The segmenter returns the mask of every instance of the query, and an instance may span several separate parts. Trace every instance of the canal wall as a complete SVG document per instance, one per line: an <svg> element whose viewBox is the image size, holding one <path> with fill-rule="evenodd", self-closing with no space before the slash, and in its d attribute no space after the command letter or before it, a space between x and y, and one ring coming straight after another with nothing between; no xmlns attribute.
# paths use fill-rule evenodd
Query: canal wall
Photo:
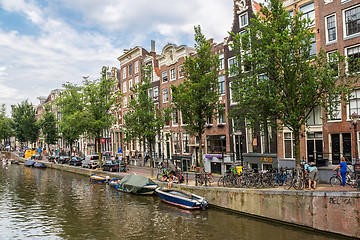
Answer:
<svg viewBox="0 0 360 240"><path fill-rule="evenodd" d="M360 238L360 192L343 192L321 191L305 191L269 189L249 189L214 187L210 187L183 185L173 186L196 194L205 197L211 205L230 210L252 215L258 217L302 226L308 228L344 235L352 237ZM46 163L48 167L79 174L88 175L95 173L104 173L104 172L66 165ZM9 158L12 158L18 161L25 161L15 155L5 155ZM105 174L114 177L121 177L122 175L118 173L107 173Z"/></svg>

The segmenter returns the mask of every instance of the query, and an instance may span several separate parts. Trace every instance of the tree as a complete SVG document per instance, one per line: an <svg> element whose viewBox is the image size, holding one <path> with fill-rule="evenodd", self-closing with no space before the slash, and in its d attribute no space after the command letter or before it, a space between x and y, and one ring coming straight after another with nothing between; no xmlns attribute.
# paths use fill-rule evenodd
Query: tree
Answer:
<svg viewBox="0 0 360 240"><path fill-rule="evenodd" d="M83 82L84 86L83 85L85 104L85 110L87 115L86 119L86 130L88 134L96 139L98 144L99 163L99 167L102 167L101 157L102 149L101 143L101 139L103 135L103 130L110 127L114 120L111 110L114 106L115 109L117 105L117 101L119 98L119 94L112 92L112 88L116 83L115 79L107 77L107 68L103 67L101 72L102 76L101 79L91 81L85 78Z"/></svg>
<svg viewBox="0 0 360 240"><path fill-rule="evenodd" d="M318 105L325 108L327 115L332 115L336 107L336 98L347 100L353 90L352 85L355 81L348 79L343 68L344 64L344 58L338 54L334 54L329 62L326 54L322 49L317 56L311 47L315 39L315 32L311 29L312 21L302 17L302 13L296 12L293 17L284 9L280 0L268 0L268 7L262 5L260 12L253 18L245 34L233 34L233 46L237 53L236 58L239 64L232 67L229 73L237 75L232 83L233 93L233 101L237 102L237 106L231 114L253 126L257 123L264 126L268 122L270 117L274 117L280 121L279 129L284 126L293 131L295 142L295 152L296 166L300 168L300 138L304 131L309 115Z"/></svg>
<svg viewBox="0 0 360 240"><path fill-rule="evenodd" d="M51 110L51 106L47 104L45 106L45 111L40 122L42 133L47 144L56 144L59 138L57 125L58 123L57 119L55 115Z"/></svg>
<svg viewBox="0 0 360 240"><path fill-rule="evenodd" d="M9 137L13 136L14 133L12 129L12 123L11 119L6 116L6 111L5 104L2 104L0 110L0 141L2 140L6 141Z"/></svg>
<svg viewBox="0 0 360 240"><path fill-rule="evenodd" d="M202 158L202 136L206 129L205 125L207 121L219 112L219 98L220 94L218 90L218 75L219 59L217 55L213 55L211 52L212 47L209 41L206 40L204 35L202 34L200 26L194 27L195 31L195 47L197 51L197 55L194 57L187 57L183 64L185 79L178 87L172 85L173 100L175 107L181 111L183 121L187 124L183 127L191 136L198 136L200 141L199 147L200 157L200 166L202 170L204 166Z"/></svg>
<svg viewBox="0 0 360 240"><path fill-rule="evenodd" d="M15 135L19 140L22 143L26 142L35 143L39 137L40 131L40 126L36 118L36 111L34 106L26 100L22 102L22 103L15 106L14 105L12 117L13 119L13 126L15 133Z"/></svg>
<svg viewBox="0 0 360 240"><path fill-rule="evenodd" d="M148 74L152 70L148 68L143 70L143 81L137 85L133 89L134 97L130 100L128 106L128 112L124 116L124 126L125 140L130 140L135 138L142 139L144 143L147 143L150 154L151 176L153 178L153 145L155 142L157 134L158 136L165 125L165 124L169 119L170 112L169 108L163 109L157 109L157 108L152 99L148 94L148 91L150 87L150 78Z"/></svg>
<svg viewBox="0 0 360 240"><path fill-rule="evenodd" d="M70 145L70 149L72 150L74 142L78 139L80 135L84 133L86 127L86 123L87 113L84 111L85 107L84 99L84 95L80 87L75 84L67 83L63 84L64 90L56 100L56 104L59 108L61 115L59 123L59 131L62 137L66 143Z"/></svg>

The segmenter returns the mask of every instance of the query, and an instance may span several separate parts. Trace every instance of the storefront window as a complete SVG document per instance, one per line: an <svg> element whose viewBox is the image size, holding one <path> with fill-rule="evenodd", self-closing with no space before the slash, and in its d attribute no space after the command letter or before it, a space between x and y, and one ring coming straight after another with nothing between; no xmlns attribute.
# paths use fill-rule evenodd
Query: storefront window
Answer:
<svg viewBox="0 0 360 240"><path fill-rule="evenodd" d="M207 138L207 153L211 154L220 153L225 153L226 151L226 136L224 135L208 135Z"/></svg>

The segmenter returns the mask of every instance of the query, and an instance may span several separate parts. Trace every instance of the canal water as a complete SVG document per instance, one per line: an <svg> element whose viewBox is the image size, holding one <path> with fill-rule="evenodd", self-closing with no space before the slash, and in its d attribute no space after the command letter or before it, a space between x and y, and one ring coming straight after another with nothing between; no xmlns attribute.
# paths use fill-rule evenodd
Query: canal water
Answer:
<svg viewBox="0 0 360 240"><path fill-rule="evenodd" d="M317 240L340 239L333 236L289 226L260 220L254 218L210 208L205 211L192 211L182 210L164 203L156 196L140 196L122 193L106 184L91 183L88 177L52 169L35 169L13 164L8 166L4 164L0 169L0 240L11 239L163 239L210 239L275 240L315 239Z"/></svg>

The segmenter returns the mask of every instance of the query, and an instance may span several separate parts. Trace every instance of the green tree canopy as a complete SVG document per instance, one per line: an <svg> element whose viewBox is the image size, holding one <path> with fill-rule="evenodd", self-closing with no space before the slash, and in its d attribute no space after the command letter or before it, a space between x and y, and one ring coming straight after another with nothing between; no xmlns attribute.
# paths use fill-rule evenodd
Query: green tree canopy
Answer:
<svg viewBox="0 0 360 240"><path fill-rule="evenodd" d="M27 142L34 143L38 140L40 132L40 126L36 118L36 111L34 106L26 100L19 104L15 106L14 105L12 117L13 119L13 127L15 132L15 136L18 138L21 143Z"/></svg>
<svg viewBox="0 0 360 240"><path fill-rule="evenodd" d="M158 109L154 103L152 98L148 95L148 91L151 86L150 79L148 75L151 69L147 68L142 70L143 76L143 81L137 85L133 89L134 97L130 99L129 103L127 107L129 109L124 116L124 126L125 140L129 140L137 138L148 144L148 147L150 151L150 155L151 175L153 178L153 164L152 147L155 142L157 136L159 136L160 132L163 128L165 124L169 119L170 111L168 108L164 109Z"/></svg>
<svg viewBox="0 0 360 240"><path fill-rule="evenodd" d="M12 120L6 116L6 109L5 104L2 104L0 110L0 140L5 140L14 135L14 133L12 127Z"/></svg>
<svg viewBox="0 0 360 240"><path fill-rule="evenodd" d="M58 122L54 112L52 111L51 110L51 105L47 104L45 106L45 111L40 122L42 133L46 143L49 144L56 144L59 138L57 124Z"/></svg>
<svg viewBox="0 0 360 240"><path fill-rule="evenodd" d="M332 114L336 107L333 100L339 98L347 100L353 90L351 86L354 81L350 80L343 69L344 63L344 58L338 54L334 54L329 62L326 53L322 50L316 55L316 50L312 47L315 40L315 35L312 22L304 17L296 10L294 16L284 9L280 0L268 0L268 6L263 6L258 14L251 19L251 23L244 34L232 34L234 47L238 64L233 65L230 70L230 74L236 75L232 83L233 101L237 102L237 106L231 114L251 125L258 124L265 126L270 117L274 117L281 121L280 128L284 126L293 131L295 142L295 152L296 166L300 167L300 136L303 131L312 110L318 106L325 107L328 114Z"/></svg>
<svg viewBox="0 0 360 240"><path fill-rule="evenodd" d="M107 77L107 68L103 67L101 72L102 76L100 79L94 80L92 81L85 78L83 82L84 86L83 87L85 104L86 118L86 130L89 135L97 139L99 154L99 158L101 159L102 148L101 147L101 139L103 135L103 131L111 126L114 120L115 119L111 110L114 108L116 109L118 104L118 100L120 97L119 93L113 92L112 90L115 84L117 84L116 79L110 78ZM99 161L101 168L102 163Z"/></svg>
<svg viewBox="0 0 360 240"><path fill-rule="evenodd" d="M218 75L219 59L217 55L213 55L211 51L212 47L209 41L208 42L203 34L202 34L200 26L194 28L195 30L195 46L197 53L195 57L186 57L183 66L185 78L184 82L177 86L172 86L173 101L176 108L180 110L183 121L187 124L182 127L190 134L193 136L198 136L202 143L202 136L206 129L205 125L208 119L217 114L220 106L219 103L219 98L220 94L218 90L219 86L218 81ZM200 167L203 168L202 151L202 144L200 144Z"/></svg>

